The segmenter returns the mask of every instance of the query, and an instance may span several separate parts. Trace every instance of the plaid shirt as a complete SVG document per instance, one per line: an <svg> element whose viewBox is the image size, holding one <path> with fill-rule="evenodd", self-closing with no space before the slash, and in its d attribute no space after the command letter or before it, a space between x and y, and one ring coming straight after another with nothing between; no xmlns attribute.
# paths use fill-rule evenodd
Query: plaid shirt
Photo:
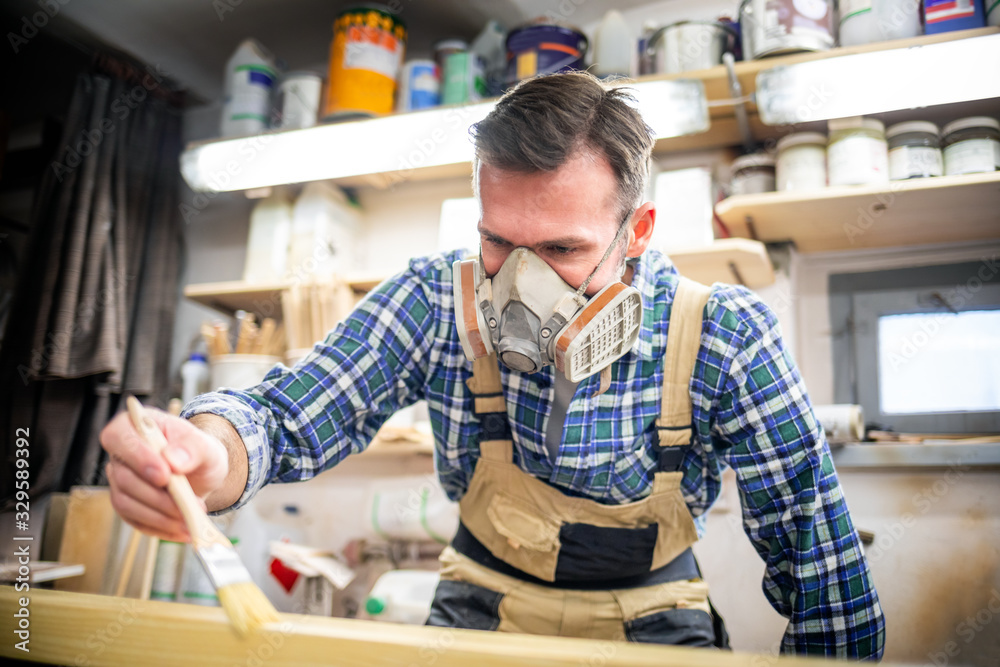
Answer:
<svg viewBox="0 0 1000 667"><path fill-rule="evenodd" d="M729 464L737 474L746 532L766 564L763 589L773 608L790 619L782 647L783 651L880 658L884 643L884 623L877 596L833 466L824 433L814 417L803 382L783 342L775 315L751 292L738 286L716 285L707 306L699 353L691 385L695 441L684 462L683 495L701 531L703 518L720 493L722 467ZM436 442L436 468L445 491L456 501L467 490L478 456L478 425L466 383L473 365L462 354L454 317L451 266L458 253L411 260L409 269L375 289L350 316L291 370L279 365L255 388L206 394L185 407L184 417L208 411L227 418L241 435L249 454L249 476L241 505L267 482L293 482L310 478L365 448L392 413L421 399L426 400ZM552 366L530 376L500 366L517 463L524 470L566 493L613 505L636 501L650 494L657 461L653 453L662 388L663 361L677 272L662 255L649 251L636 263L633 284L642 295L645 310L636 348L613 365L611 389L595 397L599 375L581 381L567 412L558 458L551 463L543 440L554 387Z"/></svg>

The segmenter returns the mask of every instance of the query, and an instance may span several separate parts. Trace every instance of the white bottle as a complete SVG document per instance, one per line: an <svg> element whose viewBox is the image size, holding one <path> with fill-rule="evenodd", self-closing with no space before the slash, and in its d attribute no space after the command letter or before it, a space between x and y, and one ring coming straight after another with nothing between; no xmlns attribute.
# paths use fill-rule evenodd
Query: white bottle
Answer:
<svg viewBox="0 0 1000 667"><path fill-rule="evenodd" d="M182 572L185 549L185 545L180 543L162 540L158 543L150 594L150 599L164 601L176 601Z"/></svg>
<svg viewBox="0 0 1000 667"><path fill-rule="evenodd" d="M209 391L209 368L205 355L195 352L190 355L189 359L182 364L180 370L182 381L182 403L186 405L197 396Z"/></svg>
<svg viewBox="0 0 1000 667"><path fill-rule="evenodd" d="M275 86L277 75L274 59L268 51L253 39L247 39L242 42L227 63L225 72L223 112L221 126L221 136L245 136L259 133L268 128L268 117L271 106L271 96Z"/></svg>
<svg viewBox="0 0 1000 667"><path fill-rule="evenodd" d="M606 77L615 75L632 76L635 70L636 41L623 16L616 10L609 10L604 16L595 33L593 62L594 61L593 73L599 77Z"/></svg>
<svg viewBox="0 0 1000 667"><path fill-rule="evenodd" d="M424 624L428 616L439 579L439 572L418 570L392 570L382 575L375 584L365 601L365 611L375 620L418 625Z"/></svg>
<svg viewBox="0 0 1000 667"><path fill-rule="evenodd" d="M249 235L244 273L244 281L251 283L272 283L282 280L285 276L288 264L292 217L292 207L287 193L283 188L275 187L271 195L257 203L251 214Z"/></svg>
<svg viewBox="0 0 1000 667"><path fill-rule="evenodd" d="M308 282L312 279L321 280L348 273L356 268L359 216L341 189L327 182L318 181L307 183L294 205L292 216L291 247L286 274L290 277Z"/></svg>
<svg viewBox="0 0 1000 667"><path fill-rule="evenodd" d="M485 71L489 96L502 94L503 82L505 73L507 52L506 47L506 34L502 26L496 20L490 20L470 45L470 51L482 57L485 64Z"/></svg>

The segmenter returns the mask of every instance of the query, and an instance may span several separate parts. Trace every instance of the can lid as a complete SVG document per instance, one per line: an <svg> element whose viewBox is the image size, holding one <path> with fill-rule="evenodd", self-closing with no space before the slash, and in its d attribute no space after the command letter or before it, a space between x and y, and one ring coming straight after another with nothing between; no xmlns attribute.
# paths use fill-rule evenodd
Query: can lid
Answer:
<svg viewBox="0 0 1000 667"><path fill-rule="evenodd" d="M731 171L734 173L742 169L756 167L774 167L775 163L775 158L772 154L766 153L756 153L741 156L735 159L731 166Z"/></svg>
<svg viewBox="0 0 1000 667"><path fill-rule="evenodd" d="M365 610L369 615L376 616L384 612L387 605L386 602L383 598L371 596L367 598L365 605Z"/></svg>
<svg viewBox="0 0 1000 667"><path fill-rule="evenodd" d="M973 116L959 119L945 125L942 131L942 135L947 135L960 130L978 127L987 127L1000 130L1000 121L991 117L983 116Z"/></svg>
<svg viewBox="0 0 1000 667"><path fill-rule="evenodd" d="M779 140L777 144L777 149L779 153L784 150L793 146L808 144L818 144L825 147L828 141L826 135L816 132L804 132L788 135Z"/></svg>
<svg viewBox="0 0 1000 667"><path fill-rule="evenodd" d="M934 123L927 121L910 121L894 124L886 129L886 137L888 138L902 134L915 132L928 133L937 136L939 132L938 126Z"/></svg>
<svg viewBox="0 0 1000 667"><path fill-rule="evenodd" d="M459 39L446 39L435 43L433 46L433 51L455 49L463 51L469 49L468 44L466 41Z"/></svg>
<svg viewBox="0 0 1000 667"><path fill-rule="evenodd" d="M862 129L873 130L879 132L884 132L885 128L884 124L879 120L862 116L855 116L828 120L828 130L831 132L854 129Z"/></svg>

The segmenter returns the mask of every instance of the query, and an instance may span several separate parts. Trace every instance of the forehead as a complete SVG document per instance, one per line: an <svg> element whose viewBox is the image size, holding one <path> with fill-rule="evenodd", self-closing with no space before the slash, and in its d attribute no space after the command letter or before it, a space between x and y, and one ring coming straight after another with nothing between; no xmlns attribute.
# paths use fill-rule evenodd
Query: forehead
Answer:
<svg viewBox="0 0 1000 667"><path fill-rule="evenodd" d="M484 230L499 234L501 229L548 228L570 225L581 233L590 229L603 236L608 228L617 229L617 182L613 170L605 157L586 153L573 157L556 170L548 172L523 172L504 170L483 162L477 165L478 194L482 209L482 226Z"/></svg>

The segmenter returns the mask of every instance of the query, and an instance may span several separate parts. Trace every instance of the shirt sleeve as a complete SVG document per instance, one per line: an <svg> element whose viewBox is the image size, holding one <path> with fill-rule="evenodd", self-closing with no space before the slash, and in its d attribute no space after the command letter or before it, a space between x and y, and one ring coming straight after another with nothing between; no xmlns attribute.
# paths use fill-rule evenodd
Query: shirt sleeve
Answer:
<svg viewBox="0 0 1000 667"><path fill-rule="evenodd" d="M371 292L357 308L291 370L280 364L271 370L261 384L244 390L224 389L200 396L183 408L182 417L189 418L195 414L210 413L225 417L239 433L247 449L249 467L247 484L240 499L230 510L242 506L266 483L304 481L335 465L350 454L364 451L388 416L422 398L433 329L438 316L422 286L422 279L412 268Z"/></svg>
<svg viewBox="0 0 1000 667"><path fill-rule="evenodd" d="M858 659L880 659L884 646L884 620L870 572L835 472L826 438L813 413L802 378L784 345L775 316L763 304L755 303L759 317L745 328L743 342L733 359L720 399L712 435L721 456L737 473L745 531L766 565L762 588L770 604L789 621L780 649L786 653L807 653Z"/></svg>

